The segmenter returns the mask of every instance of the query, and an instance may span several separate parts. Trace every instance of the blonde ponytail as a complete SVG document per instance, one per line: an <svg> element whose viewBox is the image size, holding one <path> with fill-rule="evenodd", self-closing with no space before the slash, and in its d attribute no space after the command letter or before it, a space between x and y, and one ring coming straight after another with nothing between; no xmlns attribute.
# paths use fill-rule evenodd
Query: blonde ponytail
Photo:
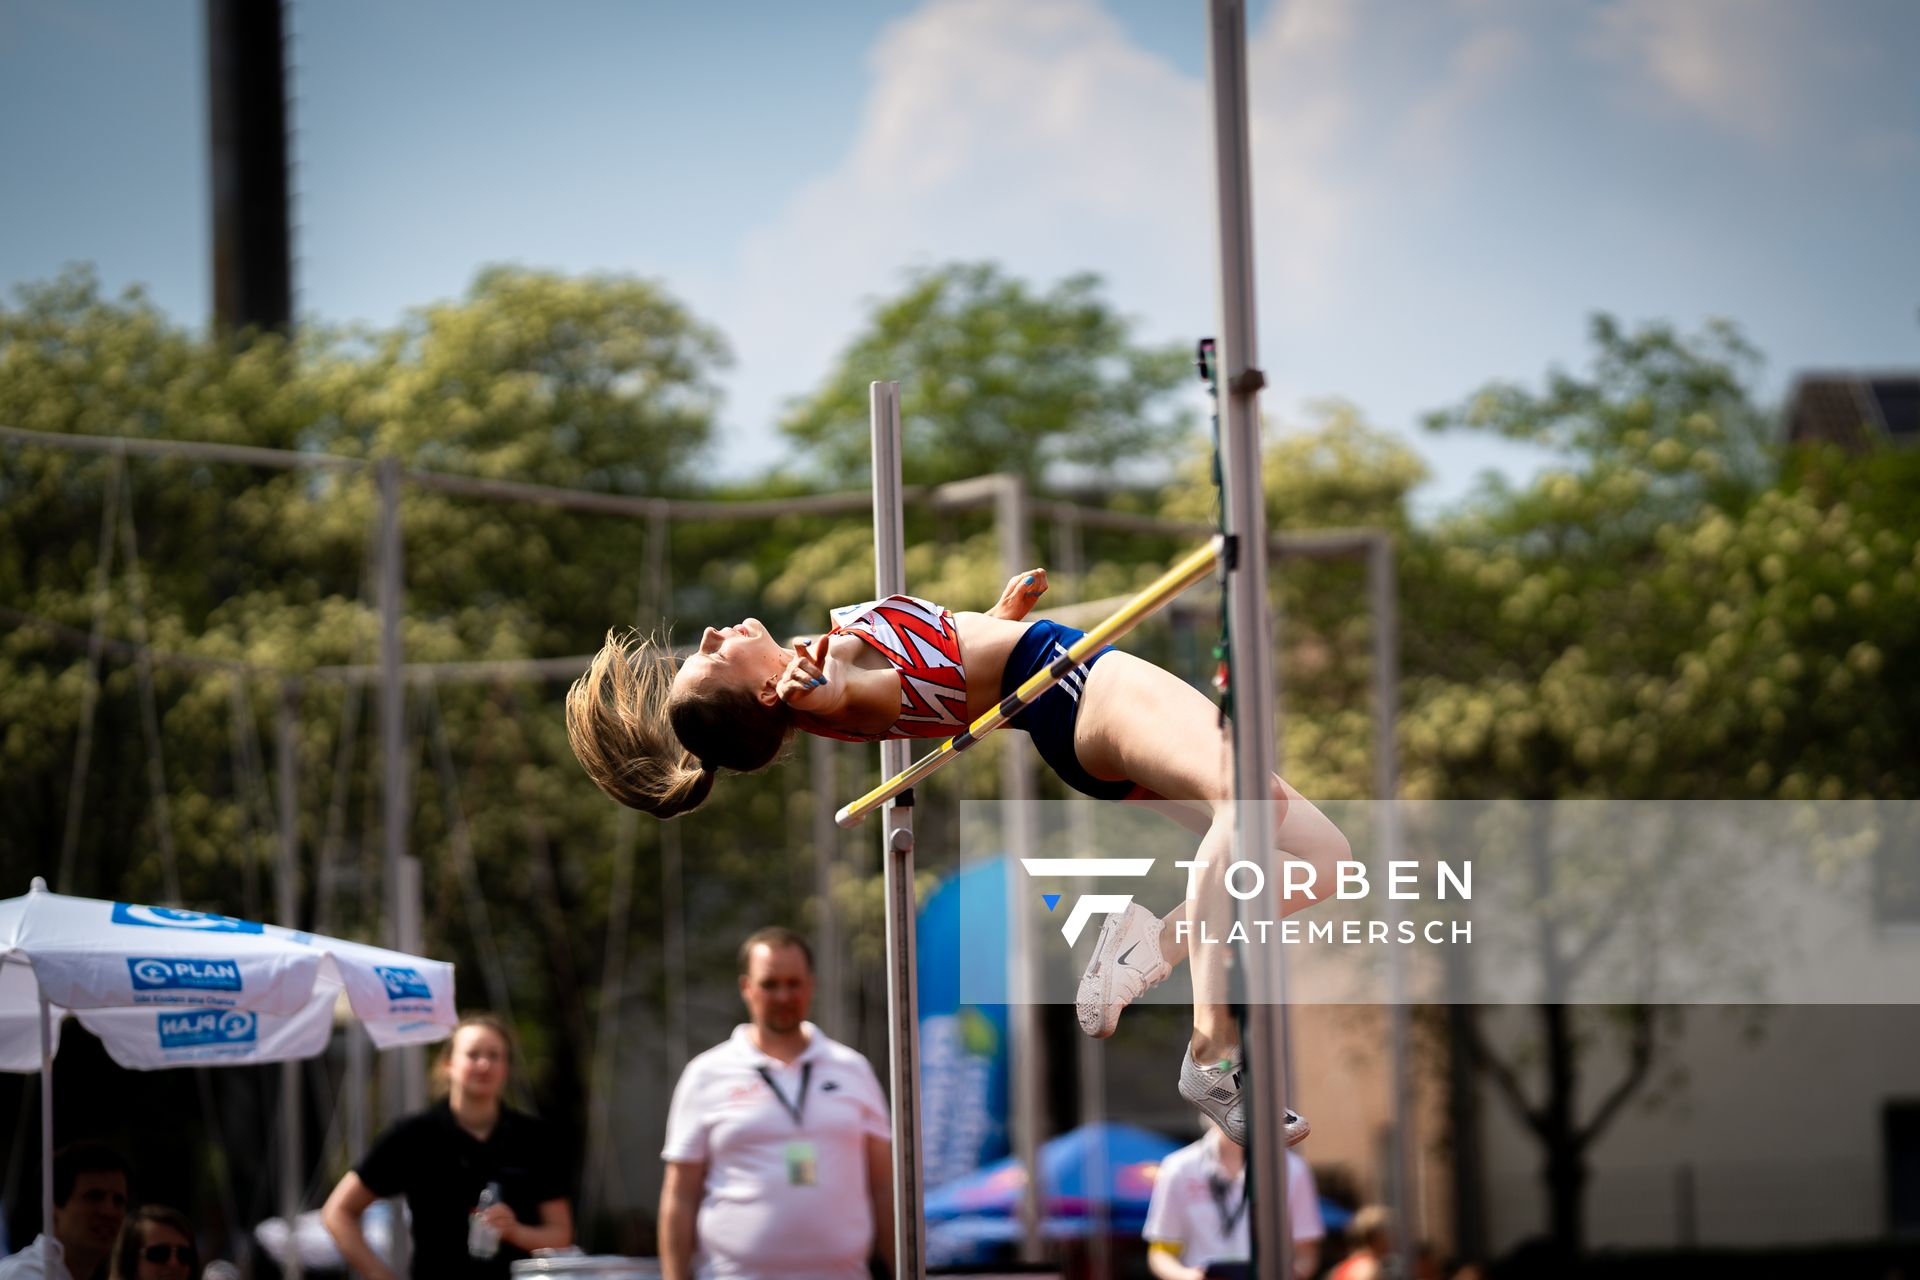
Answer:
<svg viewBox="0 0 1920 1280"><path fill-rule="evenodd" d="M709 687L674 696L675 661L663 646L634 632L610 632L587 672L571 686L565 702L569 741L584 769L603 792L626 806L666 819L691 811L708 800L720 767L748 773L774 761L793 731L792 715L784 704L765 707L747 690Z"/></svg>
<svg viewBox="0 0 1920 1280"><path fill-rule="evenodd" d="M586 673L571 686L566 697L566 720L570 745L588 775L602 791L622 804L661 818L670 818L698 807L710 795L715 775L687 752L673 733L666 711L675 668L671 654L651 639L642 640L635 632L610 632Z"/></svg>

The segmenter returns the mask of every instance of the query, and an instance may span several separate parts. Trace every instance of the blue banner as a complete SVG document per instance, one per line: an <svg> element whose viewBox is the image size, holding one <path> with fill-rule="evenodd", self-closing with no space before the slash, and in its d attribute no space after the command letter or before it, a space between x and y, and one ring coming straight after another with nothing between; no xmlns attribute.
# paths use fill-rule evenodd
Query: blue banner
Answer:
<svg viewBox="0 0 1920 1280"><path fill-rule="evenodd" d="M985 956L1004 968L1008 961L1006 863L997 859L974 867L943 883L921 911L916 924L921 1054L922 1147L925 1183L931 1190L964 1177L1008 1153L1009 1022L1005 1005L963 1005L960 1001L960 969L963 961L976 972Z"/></svg>

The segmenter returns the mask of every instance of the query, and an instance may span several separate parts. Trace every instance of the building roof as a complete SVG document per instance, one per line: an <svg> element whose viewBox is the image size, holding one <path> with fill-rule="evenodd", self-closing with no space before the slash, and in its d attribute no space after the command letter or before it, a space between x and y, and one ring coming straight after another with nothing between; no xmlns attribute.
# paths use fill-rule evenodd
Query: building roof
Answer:
<svg viewBox="0 0 1920 1280"><path fill-rule="evenodd" d="M1829 373L1803 374L1795 380L1784 417L1788 443L1827 442L1858 452L1890 444L1911 445L1920 441L1920 373Z"/></svg>

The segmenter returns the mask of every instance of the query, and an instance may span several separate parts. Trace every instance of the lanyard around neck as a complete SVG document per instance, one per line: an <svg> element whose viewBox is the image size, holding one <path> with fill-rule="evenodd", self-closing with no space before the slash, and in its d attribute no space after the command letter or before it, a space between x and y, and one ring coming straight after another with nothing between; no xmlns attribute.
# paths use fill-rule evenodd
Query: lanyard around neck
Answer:
<svg viewBox="0 0 1920 1280"><path fill-rule="evenodd" d="M1223 1239L1230 1239L1235 1227L1245 1214L1249 1204L1250 1184L1243 1176L1241 1183L1241 1192L1238 1205L1230 1209L1228 1203L1228 1195L1231 1182L1218 1172L1210 1172L1207 1179L1209 1190L1220 1218Z"/></svg>
<svg viewBox="0 0 1920 1280"><path fill-rule="evenodd" d="M803 1116L811 1077L812 1061L803 1062L799 1088L795 1100L789 1101L775 1082L771 1072L764 1066L756 1067L757 1071L777 1099L792 1118L798 1128L804 1125Z"/></svg>

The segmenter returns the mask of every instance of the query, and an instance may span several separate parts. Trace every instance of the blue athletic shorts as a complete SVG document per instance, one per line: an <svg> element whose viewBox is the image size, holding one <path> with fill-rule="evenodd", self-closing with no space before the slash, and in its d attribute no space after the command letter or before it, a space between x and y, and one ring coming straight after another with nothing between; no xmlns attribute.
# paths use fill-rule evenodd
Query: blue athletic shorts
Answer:
<svg viewBox="0 0 1920 1280"><path fill-rule="evenodd" d="M1107 646L1094 653L1030 706L1011 718L1009 725L1027 732L1042 758L1060 779L1076 791L1103 800L1123 800L1134 790L1132 781L1112 781L1095 778L1082 767L1073 748L1074 732L1086 674L1113 646ZM1009 656L1001 683L1001 698L1009 697L1019 686L1063 656L1086 633L1056 622L1040 621L1030 625Z"/></svg>

